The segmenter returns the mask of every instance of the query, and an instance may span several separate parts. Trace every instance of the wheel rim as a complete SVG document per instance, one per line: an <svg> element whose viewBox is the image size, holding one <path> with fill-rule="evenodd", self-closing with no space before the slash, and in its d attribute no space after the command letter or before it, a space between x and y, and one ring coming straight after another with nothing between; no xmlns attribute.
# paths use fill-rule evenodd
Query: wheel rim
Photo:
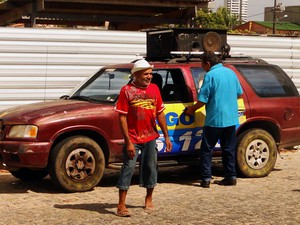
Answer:
<svg viewBox="0 0 300 225"><path fill-rule="evenodd" d="M269 159L270 151L268 146L266 142L262 140L258 139L257 139L253 141L247 146L246 155L246 161L249 167L253 169L260 169L264 167L267 163Z"/></svg>
<svg viewBox="0 0 300 225"><path fill-rule="evenodd" d="M86 149L80 148L71 152L68 156L66 162L66 171L69 177L76 180L83 180L88 177L92 175L94 173L96 162L95 164L95 159L92 153Z"/></svg>

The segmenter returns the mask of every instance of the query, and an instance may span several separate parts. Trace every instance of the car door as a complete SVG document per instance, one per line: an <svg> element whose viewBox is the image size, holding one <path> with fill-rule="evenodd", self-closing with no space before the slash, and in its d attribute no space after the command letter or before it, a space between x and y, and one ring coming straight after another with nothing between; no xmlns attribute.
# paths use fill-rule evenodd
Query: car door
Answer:
<svg viewBox="0 0 300 225"><path fill-rule="evenodd" d="M155 79L152 81L157 84L161 91L162 98L165 106L165 113L166 121L170 138L173 144L173 148L171 153L165 153L165 147L164 140L162 136L157 141L158 150L160 155L193 155L200 147L202 136L202 125L204 122L204 110L202 109L198 111L196 116L188 116L184 114L185 107L194 103L193 98L189 90L189 86L186 82L182 70L178 68L171 68L169 69L162 69L153 71ZM161 133L159 126L158 128L160 133ZM157 78L159 76L162 78Z"/></svg>

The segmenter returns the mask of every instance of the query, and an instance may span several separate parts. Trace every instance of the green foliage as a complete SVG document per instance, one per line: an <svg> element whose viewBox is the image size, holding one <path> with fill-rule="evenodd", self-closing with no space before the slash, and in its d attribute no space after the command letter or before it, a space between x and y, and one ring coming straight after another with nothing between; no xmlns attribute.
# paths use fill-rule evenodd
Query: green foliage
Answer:
<svg viewBox="0 0 300 225"><path fill-rule="evenodd" d="M195 26L198 27L208 29L231 29L236 26L240 23L238 20L237 16L233 15L231 15L227 9L223 7L219 7L216 12L212 12L207 10L208 9L201 9L197 11L197 16L195 19Z"/></svg>

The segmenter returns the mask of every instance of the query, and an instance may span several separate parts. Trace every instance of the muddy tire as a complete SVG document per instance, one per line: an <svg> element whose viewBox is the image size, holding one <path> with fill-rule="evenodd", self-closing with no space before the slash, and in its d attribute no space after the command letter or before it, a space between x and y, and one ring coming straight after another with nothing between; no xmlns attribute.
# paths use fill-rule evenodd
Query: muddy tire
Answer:
<svg viewBox="0 0 300 225"><path fill-rule="evenodd" d="M57 186L67 192L81 192L88 191L94 188L100 181L103 175L105 167L105 160L103 152L100 146L93 140L87 137L83 136L73 136L75 137L70 137L64 140L54 147L55 148L51 151L49 165L49 172L52 182Z"/></svg>
<svg viewBox="0 0 300 225"><path fill-rule="evenodd" d="M237 168L241 175L245 177L255 178L267 176L272 170L276 162L277 156L277 147L275 142L273 138L269 133L264 130L260 129L250 129L241 134L238 138L237 143Z"/></svg>

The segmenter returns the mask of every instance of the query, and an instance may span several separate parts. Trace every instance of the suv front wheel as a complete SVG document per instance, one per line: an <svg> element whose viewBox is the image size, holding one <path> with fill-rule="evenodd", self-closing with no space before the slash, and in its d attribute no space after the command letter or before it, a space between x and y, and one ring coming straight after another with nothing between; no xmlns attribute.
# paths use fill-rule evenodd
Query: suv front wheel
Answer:
<svg viewBox="0 0 300 225"><path fill-rule="evenodd" d="M259 177L263 177L268 175L273 169L276 162L277 156L277 149L276 144L273 138L267 131L260 129L251 129L244 132L238 136L237 145L237 166L239 171L243 176L252 178Z"/></svg>
<svg viewBox="0 0 300 225"><path fill-rule="evenodd" d="M87 137L83 136L75 136L73 137L69 137L57 144L51 152L49 166L49 173L52 180L54 184L68 192L81 192L90 190L96 186L100 181L103 175L105 167L105 160L103 152L100 146L93 140Z"/></svg>
<svg viewBox="0 0 300 225"><path fill-rule="evenodd" d="M27 168L20 168L22 169L11 171L9 171L13 176L19 179L27 181L41 180L42 179L48 175L48 171L46 169L44 170L35 170Z"/></svg>

